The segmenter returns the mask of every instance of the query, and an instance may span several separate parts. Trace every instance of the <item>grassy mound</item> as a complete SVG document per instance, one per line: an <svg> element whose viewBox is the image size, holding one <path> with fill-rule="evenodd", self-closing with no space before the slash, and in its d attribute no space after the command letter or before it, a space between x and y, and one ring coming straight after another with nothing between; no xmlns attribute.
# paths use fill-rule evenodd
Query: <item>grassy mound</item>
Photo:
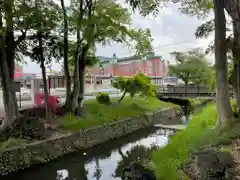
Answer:
<svg viewBox="0 0 240 180"><path fill-rule="evenodd" d="M202 140L206 133L208 129L214 125L216 121L217 117L216 108L215 104L209 104L204 110L195 116L193 118L189 123L186 129L180 132L169 141L168 145L163 148L157 150L153 152L152 159L155 165L158 178L164 180L169 180L184 179L184 177L180 177L181 175L180 167L182 163L186 160L188 156L192 151L194 149L201 146Z"/></svg>
<svg viewBox="0 0 240 180"><path fill-rule="evenodd" d="M119 103L109 105L105 105L97 103L96 100L89 100L85 102L84 109L85 109L84 116L79 118L70 114L59 120L62 125L63 129L67 130L68 131L77 131L83 128L89 128L104 124L112 121L121 120L125 118L131 117L134 116L142 115L147 112L152 111L152 112L161 109L169 107L171 107L176 106L170 103L162 102L155 98L148 98L134 97L136 98L125 97L125 98L122 102L118 104Z"/></svg>

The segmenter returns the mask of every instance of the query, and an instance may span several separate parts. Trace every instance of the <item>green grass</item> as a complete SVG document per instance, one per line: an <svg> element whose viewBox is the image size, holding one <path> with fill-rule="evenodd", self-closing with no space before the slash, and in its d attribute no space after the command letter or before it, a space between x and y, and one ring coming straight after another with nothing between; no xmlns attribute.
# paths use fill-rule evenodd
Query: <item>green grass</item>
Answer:
<svg viewBox="0 0 240 180"><path fill-rule="evenodd" d="M195 98L188 98L188 100L189 100L191 105L194 106L198 105L204 102L205 100L206 102L206 100Z"/></svg>
<svg viewBox="0 0 240 180"><path fill-rule="evenodd" d="M186 129L180 132L175 136L170 139L169 143L163 148L157 150L153 152L152 159L156 167L156 171L158 179L165 180L171 180L184 179L180 174L180 166L187 158L190 153L196 148L202 145L202 141L208 129L214 125L215 125L217 117L216 108L215 104L208 104L203 111L193 117L193 118L189 123Z"/></svg>
<svg viewBox="0 0 240 180"><path fill-rule="evenodd" d="M78 118L70 114L59 120L62 125L64 130L69 131L77 131L83 128L89 128L104 124L110 122L118 120L121 120L130 117L140 115L142 115L147 112L155 111L159 109L160 109L177 106L170 103L162 102L155 98L145 98L137 97L133 98L129 97L125 97L123 101L119 104L112 104L107 106L102 104L97 103L96 100L89 100L85 102L84 109L84 116L80 118Z"/></svg>

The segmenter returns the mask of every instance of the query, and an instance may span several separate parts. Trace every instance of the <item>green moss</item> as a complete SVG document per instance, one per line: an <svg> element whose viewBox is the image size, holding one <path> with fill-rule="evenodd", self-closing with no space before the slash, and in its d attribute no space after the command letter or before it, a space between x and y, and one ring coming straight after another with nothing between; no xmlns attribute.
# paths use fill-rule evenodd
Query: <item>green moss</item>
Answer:
<svg viewBox="0 0 240 180"><path fill-rule="evenodd" d="M199 147L202 145L202 141L208 129L213 126L216 122L217 117L216 108L214 104L209 104L203 111L193 117L193 118L189 123L186 129L180 132L170 140L167 146L163 148L157 150L153 152L153 161L156 167L156 172L159 179L166 180L174 180L179 179L179 176L181 176L180 165L185 161L188 156L194 149ZM182 178L185 179L185 177Z"/></svg>
<svg viewBox="0 0 240 180"><path fill-rule="evenodd" d="M129 117L141 115L145 114L147 112L156 111L156 110L165 108L169 107L173 107L176 106L170 103L162 102L155 98L150 97L148 98L134 97L136 98L126 97L125 97L123 101L120 103L112 104L107 106L102 104L97 103L96 100L92 100L86 101L84 108L84 116L80 118L78 118L70 114L59 120L62 125L63 129L67 130L68 131L77 131L83 128L89 128L104 124L112 121L121 120Z"/></svg>
<svg viewBox="0 0 240 180"><path fill-rule="evenodd" d="M191 106L193 106L193 107L198 105L204 102L205 101L207 101L205 99L193 98L188 98L188 100Z"/></svg>

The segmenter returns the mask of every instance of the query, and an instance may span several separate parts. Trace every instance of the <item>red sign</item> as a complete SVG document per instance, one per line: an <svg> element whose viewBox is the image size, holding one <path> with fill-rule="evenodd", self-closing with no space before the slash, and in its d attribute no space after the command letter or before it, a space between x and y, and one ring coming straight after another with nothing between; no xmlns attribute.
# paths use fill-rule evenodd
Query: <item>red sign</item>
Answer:
<svg viewBox="0 0 240 180"><path fill-rule="evenodd" d="M19 78L23 75L23 72L22 67L15 67L14 79Z"/></svg>

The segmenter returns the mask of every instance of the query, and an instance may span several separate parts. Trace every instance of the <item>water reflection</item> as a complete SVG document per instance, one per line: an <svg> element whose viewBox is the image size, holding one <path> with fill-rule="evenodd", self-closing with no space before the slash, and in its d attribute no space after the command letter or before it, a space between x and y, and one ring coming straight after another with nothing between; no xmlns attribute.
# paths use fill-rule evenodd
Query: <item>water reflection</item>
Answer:
<svg viewBox="0 0 240 180"><path fill-rule="evenodd" d="M152 134L146 133L148 134L136 134L131 137L126 138L120 141L116 140L97 147L87 151L85 155L82 154L85 152L80 152L63 157L55 161L29 169L19 173L12 174L6 177L0 179L13 180L17 179L20 180L39 180L82 180L120 180L121 171L123 167L128 165L130 161L137 160L141 161L146 158L149 158L152 150L157 146L161 147L166 145L168 141L167 137L158 132L150 133Z"/></svg>
<svg viewBox="0 0 240 180"><path fill-rule="evenodd" d="M137 145L133 147L124 154L120 148L118 150L121 155L121 160L119 161L118 162L117 166L115 170L115 176L113 177L121 177L121 173L123 168L128 166L132 161L137 161L142 162L146 160L149 160L151 156L152 150L156 148L156 147L154 144L153 146L149 148L150 147L146 147L143 145Z"/></svg>
<svg viewBox="0 0 240 180"><path fill-rule="evenodd" d="M102 172L101 167L100 169L99 159L97 156L95 159L96 166L95 167L95 171L93 175L93 177L97 178L96 179L96 180L100 180Z"/></svg>
<svg viewBox="0 0 240 180"><path fill-rule="evenodd" d="M57 175L56 179L59 180L66 180L68 177L68 170L64 169L60 170L57 171Z"/></svg>

